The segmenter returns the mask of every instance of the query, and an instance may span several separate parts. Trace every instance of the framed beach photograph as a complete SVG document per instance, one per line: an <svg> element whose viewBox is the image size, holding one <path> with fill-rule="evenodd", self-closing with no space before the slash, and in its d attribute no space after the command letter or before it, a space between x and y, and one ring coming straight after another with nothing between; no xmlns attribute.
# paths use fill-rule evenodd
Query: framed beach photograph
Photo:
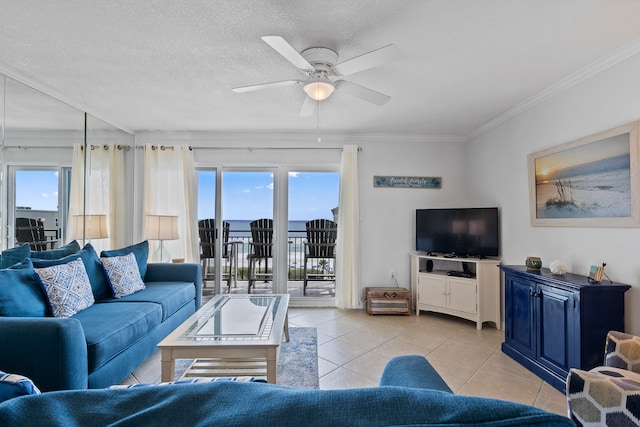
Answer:
<svg viewBox="0 0 640 427"><path fill-rule="evenodd" d="M638 122L634 122L528 155L530 209L531 225L536 226L640 227L640 216L638 172L639 157L638 138Z"/></svg>

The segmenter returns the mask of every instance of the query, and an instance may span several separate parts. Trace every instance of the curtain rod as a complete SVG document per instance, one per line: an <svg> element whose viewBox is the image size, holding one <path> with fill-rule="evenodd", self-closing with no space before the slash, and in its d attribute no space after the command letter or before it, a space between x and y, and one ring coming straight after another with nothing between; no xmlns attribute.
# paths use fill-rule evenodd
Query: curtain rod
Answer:
<svg viewBox="0 0 640 427"><path fill-rule="evenodd" d="M193 149L202 150L246 150L251 151L256 150L342 150L342 147L252 147L230 146L188 146L189 150L195 150ZM168 145L167 146L163 145L158 147L163 151L168 149L173 150L174 146ZM145 146L139 145L135 148L141 149L145 149ZM362 151L362 147L358 147L358 151ZM152 146L152 149L157 149L157 146Z"/></svg>

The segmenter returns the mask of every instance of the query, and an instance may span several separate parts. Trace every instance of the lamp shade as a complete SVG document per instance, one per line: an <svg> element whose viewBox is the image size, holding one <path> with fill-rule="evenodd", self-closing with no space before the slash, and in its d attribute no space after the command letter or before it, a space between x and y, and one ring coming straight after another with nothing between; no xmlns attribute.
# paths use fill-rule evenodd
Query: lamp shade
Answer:
<svg viewBox="0 0 640 427"><path fill-rule="evenodd" d="M320 78L309 78L305 84L303 88L307 95L313 99L317 101L325 100L332 94L335 89L335 87L333 83L325 77Z"/></svg>
<svg viewBox="0 0 640 427"><path fill-rule="evenodd" d="M178 216L164 215L146 215L145 221L144 234L144 238L151 240L174 240L179 239L178 226Z"/></svg>
<svg viewBox="0 0 640 427"><path fill-rule="evenodd" d="M103 214L90 214L88 215L74 215L74 224L75 234L74 238L79 239L100 239L109 237L107 222L107 215Z"/></svg>

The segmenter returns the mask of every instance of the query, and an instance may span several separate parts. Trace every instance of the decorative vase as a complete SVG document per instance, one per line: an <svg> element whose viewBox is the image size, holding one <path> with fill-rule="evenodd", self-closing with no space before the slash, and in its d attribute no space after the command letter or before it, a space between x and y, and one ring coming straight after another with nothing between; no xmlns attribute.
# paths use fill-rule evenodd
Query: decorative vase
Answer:
<svg viewBox="0 0 640 427"><path fill-rule="evenodd" d="M527 257L525 263L527 270L531 270L534 271L540 270L542 266L542 262L540 258L538 257Z"/></svg>

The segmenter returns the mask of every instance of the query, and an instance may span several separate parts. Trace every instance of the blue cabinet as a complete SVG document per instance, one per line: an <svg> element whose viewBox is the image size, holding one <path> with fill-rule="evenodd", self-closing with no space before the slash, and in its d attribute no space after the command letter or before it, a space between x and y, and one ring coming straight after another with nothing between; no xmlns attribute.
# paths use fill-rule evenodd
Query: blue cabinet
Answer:
<svg viewBox="0 0 640 427"><path fill-rule="evenodd" d="M563 393L565 389L565 382L569 369L574 367L587 370L603 364L605 338L609 330L624 331L624 294L631 286L618 283L590 283L586 276L567 274L560 276L553 275L548 269L528 272L525 266L499 266L504 273L505 299L505 340L501 350Z"/></svg>

